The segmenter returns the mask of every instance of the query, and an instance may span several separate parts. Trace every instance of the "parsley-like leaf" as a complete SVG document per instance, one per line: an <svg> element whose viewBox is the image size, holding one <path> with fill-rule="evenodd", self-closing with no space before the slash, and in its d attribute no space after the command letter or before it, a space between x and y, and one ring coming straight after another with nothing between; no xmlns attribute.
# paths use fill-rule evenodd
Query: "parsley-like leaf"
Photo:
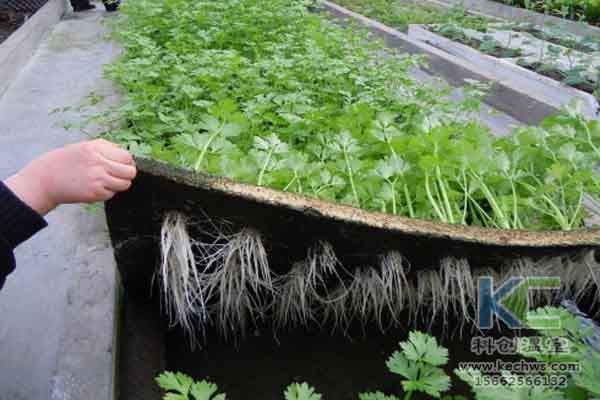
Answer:
<svg viewBox="0 0 600 400"><path fill-rule="evenodd" d="M400 344L404 354L409 360L416 361L420 361L435 366L440 366L446 364L448 360L448 350L438 344L436 338L417 331L413 331L409 333L409 340Z"/></svg>
<svg viewBox="0 0 600 400"><path fill-rule="evenodd" d="M285 394L285 400L321 400L321 395L315 392L315 389L306 383L293 383L286 389Z"/></svg>

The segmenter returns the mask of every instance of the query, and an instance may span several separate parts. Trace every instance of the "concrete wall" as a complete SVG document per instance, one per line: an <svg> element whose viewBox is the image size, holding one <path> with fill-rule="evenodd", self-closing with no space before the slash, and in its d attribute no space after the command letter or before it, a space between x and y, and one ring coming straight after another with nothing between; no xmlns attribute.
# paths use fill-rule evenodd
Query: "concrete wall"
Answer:
<svg viewBox="0 0 600 400"><path fill-rule="evenodd" d="M37 48L44 36L60 19L64 14L66 10L66 0L50 0L30 18L15 32L6 40L0 44L0 98L19 73L27 63Z"/></svg>

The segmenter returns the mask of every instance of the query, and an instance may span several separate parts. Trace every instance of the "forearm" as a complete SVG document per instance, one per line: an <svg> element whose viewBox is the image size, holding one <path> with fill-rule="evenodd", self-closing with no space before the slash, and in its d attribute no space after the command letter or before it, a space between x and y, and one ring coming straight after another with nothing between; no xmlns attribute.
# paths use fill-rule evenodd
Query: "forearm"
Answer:
<svg viewBox="0 0 600 400"><path fill-rule="evenodd" d="M46 194L48 192L44 187L44 183L36 175L32 174L27 175L27 169L26 169L10 177L4 181L5 186L23 202L40 215L45 215L57 206Z"/></svg>
<svg viewBox="0 0 600 400"><path fill-rule="evenodd" d="M128 152L109 142L102 140L96 140L70 145L50 152L31 162L16 174L0 183L0 288L6 276L14 269L13 249L47 225L42 216L61 204L74 203L89 203L109 200L117 193L128 189L136 174L136 168L133 158Z"/></svg>
<svg viewBox="0 0 600 400"><path fill-rule="evenodd" d="M46 222L39 213L21 199L6 185L0 181L0 288L1 288L7 275L14 269L14 258L12 252L17 246L28 239L40 230L46 226Z"/></svg>

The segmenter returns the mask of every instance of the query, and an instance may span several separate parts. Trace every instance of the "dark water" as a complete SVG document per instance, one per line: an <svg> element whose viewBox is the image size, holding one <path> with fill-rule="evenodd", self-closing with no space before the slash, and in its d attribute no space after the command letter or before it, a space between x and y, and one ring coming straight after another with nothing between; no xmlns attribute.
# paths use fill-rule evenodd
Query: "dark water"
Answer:
<svg viewBox="0 0 600 400"><path fill-rule="evenodd" d="M349 333L351 338L338 333L332 334L329 329L298 329L275 336L270 326L258 328L237 344L226 341L214 330L207 330L204 346L192 350L182 331L177 328L169 329L156 301L141 302L125 297L120 339L120 400L160 400L163 396L153 380L163 370L186 372L197 380L207 379L218 384L221 392L227 393L227 400L282 400L285 387L293 382L307 382L323 394L323 400L356 400L360 392L380 390L388 394L401 394L400 378L387 370L385 362L398 347L398 342L408 339L408 330L399 328L382 333L375 326L355 327ZM509 330L480 332L456 328L460 320L450 318L445 328L443 324L411 326L410 330L419 329L436 337L449 349L450 359L446 369L451 376L453 386L449 394L460 394L471 397L469 388L451 373L461 361L474 361L517 360L521 357L494 354L478 356L470 351L472 336L513 337L517 332ZM588 313L598 308L583 307ZM426 398L415 395L415 399ZM519 332L526 335L532 332Z"/></svg>
<svg viewBox="0 0 600 400"><path fill-rule="evenodd" d="M398 347L398 342L407 338L408 332L400 328L383 334L375 327L368 327L364 336L361 328L350 333L356 336L353 340L340 334L300 329L284 334L279 334L276 340L268 327L248 337L237 346L223 341L213 332L208 334L204 348L192 351L179 330L167 333L166 362L167 369L186 372L198 379L208 379L218 384L230 400L264 399L282 399L285 387L292 382L308 382L324 395L324 399L341 400L356 399L359 392L380 390L389 394L401 394L400 377L389 372L384 363ZM444 332L438 326L430 333L443 337L442 344L450 349L450 361L447 368L448 372L457 367L458 361L493 359L498 357L479 357L470 352L470 334L464 330L463 335ZM469 394L468 387L458 383L451 391L456 394ZM497 337L499 332L492 332Z"/></svg>

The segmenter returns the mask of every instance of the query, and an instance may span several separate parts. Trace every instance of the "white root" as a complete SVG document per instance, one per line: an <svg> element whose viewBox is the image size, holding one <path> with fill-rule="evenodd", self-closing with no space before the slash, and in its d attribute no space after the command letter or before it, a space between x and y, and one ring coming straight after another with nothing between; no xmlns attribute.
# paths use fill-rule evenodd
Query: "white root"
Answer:
<svg viewBox="0 0 600 400"><path fill-rule="evenodd" d="M399 318L400 314L404 309L406 304L415 304L410 300L406 298L408 283L405 270L408 264L398 252L391 252L381 258L379 268L370 267L356 268L351 275L349 283L345 286L340 286L334 293L334 297L327 305L325 309L325 316L332 321L335 328L346 334L353 320L360 323L364 330L369 323L375 323L380 331L384 332L393 326L397 326L402 323Z"/></svg>
<svg viewBox="0 0 600 400"><path fill-rule="evenodd" d="M201 275L197 268L192 248L194 244L187 231L186 219L183 215L176 213L166 215L161 231L161 240L162 258L160 267L162 298L171 324L179 324L189 333L193 341L196 335L196 331L199 325L195 323L195 318L199 316L202 321L206 319L206 308Z"/></svg>
<svg viewBox="0 0 600 400"><path fill-rule="evenodd" d="M385 295L386 298L390 300L388 304L389 311L395 325L403 323L399 320L401 312L407 309L410 311L415 309L416 304L415 300L409 290L409 282L406 274L410 272L410 263L398 252L393 251L388 253L380 259L380 265Z"/></svg>
<svg viewBox="0 0 600 400"><path fill-rule="evenodd" d="M352 319L351 309L345 304L350 293L348 288L345 286L339 286L330 292L329 296L323 306L322 310L324 323L331 326L331 332L341 332L347 335L347 331L351 323Z"/></svg>
<svg viewBox="0 0 600 400"><path fill-rule="evenodd" d="M310 276L306 273L309 269L305 263L301 262L294 265L289 273L278 278L276 282L276 287L278 287L278 295L275 304L274 317L277 330L285 328L294 328L300 326L306 326L310 323L315 321L314 297L311 297L311 284L308 280Z"/></svg>
<svg viewBox="0 0 600 400"><path fill-rule="evenodd" d="M559 278L561 285L560 289L542 289L529 291L529 300L532 307L542 305L558 303L565 298L578 302L582 300L587 296L591 296L592 306L598 303L600 299L598 292L600 280L600 263L595 260L595 251L591 250L580 254L574 257L562 256L543 258L536 261L529 259L522 259L515 261L507 271L497 279L504 280L511 276Z"/></svg>
<svg viewBox="0 0 600 400"><path fill-rule="evenodd" d="M473 269L466 260L448 257L441 260L438 270L412 268L399 252L389 252L380 258L379 265L356 268L349 272L340 262L330 244L322 242L308 249L306 258L293 264L289 273L278 276L272 273L260 233L250 228L231 233L226 223L215 223L209 219L191 221L179 213L173 212L166 215L162 226L160 242L162 255L159 273L162 300L171 324L181 325L194 341L208 323L215 323L224 337L237 340L245 335L250 325L271 319L276 330L327 324L332 329L347 334L351 325L358 322L364 329L373 322L383 333L391 327L423 321L431 326L437 321L458 329L474 321L478 301L477 280L483 276L493 276L496 285L513 276L560 277L562 285L561 290L528 290L530 305L554 304L565 298L577 301L590 298L596 305L600 300L600 265L593 251L584 252L578 256L555 257L537 260L523 258L501 266ZM408 321L402 321L402 315L409 315Z"/></svg>
<svg viewBox="0 0 600 400"><path fill-rule="evenodd" d="M209 248L203 248L205 255L203 261L205 274L207 275L205 291L212 298L216 296L216 315L217 323L222 333L226 338L230 335L237 339L237 334L244 336L247 331L247 324L248 320L255 322L263 318L266 309L274 290L273 281L268 263L267 255L258 232L250 229L245 229L229 237L227 241L211 253Z"/></svg>
<svg viewBox="0 0 600 400"><path fill-rule="evenodd" d="M331 297L328 288L338 286L344 289L344 282L340 273L344 273L344 268L339 262L330 244L321 242L309 249L306 260L301 262L295 263L289 273L277 278L275 285L277 289L277 296L274 306L274 316L277 329L292 328L299 326L305 326L310 322L319 323L315 316L319 309L337 301L336 297Z"/></svg>
<svg viewBox="0 0 600 400"><path fill-rule="evenodd" d="M409 290L416 295L416 304L414 308L411 312L412 317L411 319L413 323L419 320L429 321L429 326L432 326L438 315L443 309L443 305L441 295L443 285L438 271L430 270L423 270L417 272L416 276Z"/></svg>
<svg viewBox="0 0 600 400"><path fill-rule="evenodd" d="M180 324L192 337L199 332L212 314L225 337L245 334L248 319L255 321L261 318L270 301L274 287L265 249L260 236L255 230L244 229L234 234L227 233L225 224L217 225L209 221L195 221L194 227L206 241L192 239L188 233L189 221L179 213L172 212L166 215L161 232L162 260L160 270L162 294L171 322Z"/></svg>
<svg viewBox="0 0 600 400"><path fill-rule="evenodd" d="M440 295L440 301L444 318L444 325L448 324L446 318L451 315L460 317L461 325L467 322L471 322L474 311L477 296L475 282L471 273L471 269L467 260L463 259L450 258L446 258L441 261L440 273L443 286Z"/></svg>

